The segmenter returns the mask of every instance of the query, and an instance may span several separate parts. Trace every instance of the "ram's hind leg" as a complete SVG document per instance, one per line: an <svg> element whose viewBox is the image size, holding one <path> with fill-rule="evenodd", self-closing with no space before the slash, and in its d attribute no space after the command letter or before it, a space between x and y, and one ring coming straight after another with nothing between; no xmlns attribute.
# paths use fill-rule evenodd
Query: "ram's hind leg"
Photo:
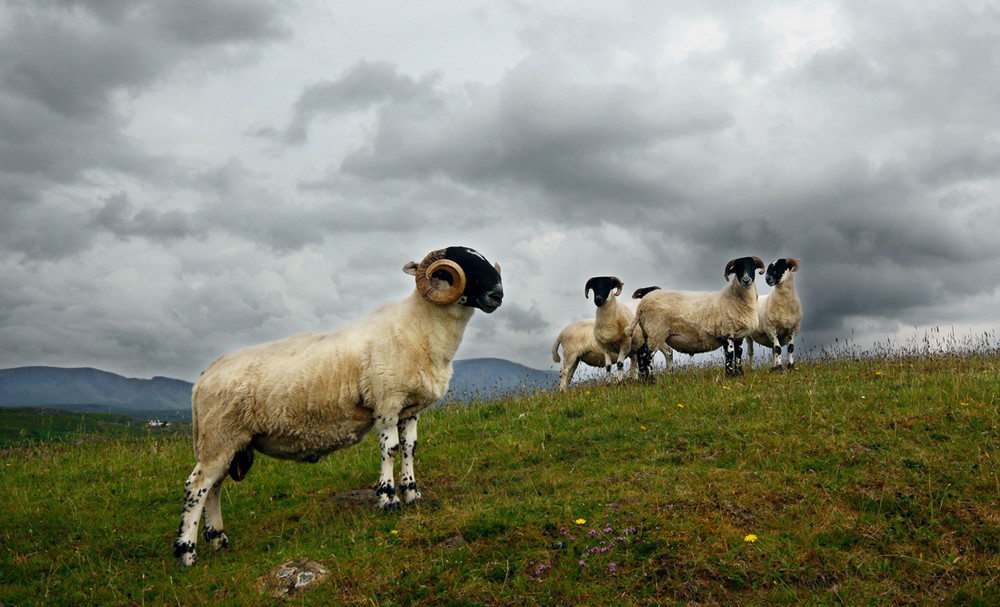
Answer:
<svg viewBox="0 0 1000 607"><path fill-rule="evenodd" d="M199 462L195 467L185 483L185 491L183 511L177 537L174 543L174 554L180 561L182 565L189 566L194 564L197 559L195 549L199 522L209 494L215 485L221 481L226 473L231 457L225 457L206 462Z"/></svg>
<svg viewBox="0 0 1000 607"><path fill-rule="evenodd" d="M415 480L414 465L414 456L417 439L417 429L418 415L413 415L400 420L397 426L400 441L401 461L400 484L400 492L403 503L407 505L420 502L421 496Z"/></svg>
<svg viewBox="0 0 1000 607"><path fill-rule="evenodd" d="M214 550L218 550L229 546L228 540L223 530L224 529L221 511L221 489L225 476L211 487L206 496L204 514L204 522L205 524L203 532L205 539Z"/></svg>

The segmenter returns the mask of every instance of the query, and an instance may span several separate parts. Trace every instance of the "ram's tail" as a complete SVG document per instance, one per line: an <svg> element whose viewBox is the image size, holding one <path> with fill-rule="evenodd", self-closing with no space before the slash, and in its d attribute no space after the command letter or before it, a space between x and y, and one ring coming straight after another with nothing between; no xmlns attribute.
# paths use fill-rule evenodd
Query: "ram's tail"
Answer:
<svg viewBox="0 0 1000 607"><path fill-rule="evenodd" d="M552 357L554 362L558 363L561 361L558 350L561 343L562 335L561 333L556 339L552 347Z"/></svg>

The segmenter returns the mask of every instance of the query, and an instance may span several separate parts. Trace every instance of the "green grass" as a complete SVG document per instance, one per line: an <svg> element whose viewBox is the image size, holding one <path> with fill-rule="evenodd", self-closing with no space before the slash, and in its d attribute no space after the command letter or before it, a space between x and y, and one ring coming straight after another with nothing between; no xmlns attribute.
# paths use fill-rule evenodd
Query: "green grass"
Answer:
<svg viewBox="0 0 1000 607"><path fill-rule="evenodd" d="M254 588L254 580L285 560L311 557L332 571L326 583L291 599L289 604L406 605L732 605L994 605L1000 602L1000 508L997 356L879 357L804 363L795 374L754 371L738 381L726 379L718 368L690 368L658 379L657 386L583 386L569 392L432 410L422 416L416 471L426 503L392 514L329 499L335 493L373 485L378 473L377 442L372 439L311 466L258 458L247 480L224 485L223 512L232 549L212 553L201 540L198 565L184 570L172 558L171 545L179 520L182 484L193 464L189 436L150 435L76 444L34 442L1 450L0 601L11 605L148 604L274 604Z"/></svg>
<svg viewBox="0 0 1000 607"><path fill-rule="evenodd" d="M26 407L24 408L0 408L0 448L30 444L34 442L68 442L73 443L131 436L137 437L152 435L185 433L190 435L190 425L175 423L169 428L149 428L147 421L121 415L98 413L78 413L44 408Z"/></svg>

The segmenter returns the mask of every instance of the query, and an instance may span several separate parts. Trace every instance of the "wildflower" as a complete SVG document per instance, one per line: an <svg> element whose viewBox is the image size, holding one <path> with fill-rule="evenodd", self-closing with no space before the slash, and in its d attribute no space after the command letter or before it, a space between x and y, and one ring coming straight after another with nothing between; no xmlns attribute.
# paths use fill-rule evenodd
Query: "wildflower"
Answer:
<svg viewBox="0 0 1000 607"><path fill-rule="evenodd" d="M875 374L877 376L881 376L882 374L882 372L880 371L876 371Z"/></svg>
<svg viewBox="0 0 1000 607"><path fill-rule="evenodd" d="M961 402L960 405L963 406L969 406L969 403L967 402ZM9 463L8 465L10 465Z"/></svg>
<svg viewBox="0 0 1000 607"><path fill-rule="evenodd" d="M579 567L580 565L581 567L585 565L585 562L582 560L581 559L578 563Z"/></svg>
<svg viewBox="0 0 1000 607"><path fill-rule="evenodd" d="M582 525L586 523L587 522L586 519L580 518L573 521L578 525Z"/></svg>
<svg viewBox="0 0 1000 607"><path fill-rule="evenodd" d="M394 529L389 532L393 535L398 535L398 530Z"/></svg>
<svg viewBox="0 0 1000 607"><path fill-rule="evenodd" d="M752 543L754 542L758 539L756 535L751 533L745 536L744 539L745 542Z"/></svg>
<svg viewBox="0 0 1000 607"><path fill-rule="evenodd" d="M607 571L613 573L616 571L616 563L613 562L608 566Z"/></svg>
<svg viewBox="0 0 1000 607"><path fill-rule="evenodd" d="M728 386L723 386L723 389L727 390L731 390L732 389Z"/></svg>
<svg viewBox="0 0 1000 607"><path fill-rule="evenodd" d="M641 430L645 431L646 430L648 429L644 426L640 426Z"/></svg>

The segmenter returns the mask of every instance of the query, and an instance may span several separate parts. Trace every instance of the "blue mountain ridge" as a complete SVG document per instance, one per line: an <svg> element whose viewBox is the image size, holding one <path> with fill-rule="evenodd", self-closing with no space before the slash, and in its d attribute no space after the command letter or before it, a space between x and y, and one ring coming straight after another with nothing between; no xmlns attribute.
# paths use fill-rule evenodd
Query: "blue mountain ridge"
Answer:
<svg viewBox="0 0 1000 607"><path fill-rule="evenodd" d="M177 420L189 420L192 382L164 377L148 379L129 378L92 368L70 368L31 366L0 370L0 407L41 407L74 411L87 411L123 414L138 418L159 417ZM508 360L493 358L481 358L454 361L454 372L449 389L442 401L463 403L475 400L487 400L556 387L559 372L534 369Z"/></svg>

